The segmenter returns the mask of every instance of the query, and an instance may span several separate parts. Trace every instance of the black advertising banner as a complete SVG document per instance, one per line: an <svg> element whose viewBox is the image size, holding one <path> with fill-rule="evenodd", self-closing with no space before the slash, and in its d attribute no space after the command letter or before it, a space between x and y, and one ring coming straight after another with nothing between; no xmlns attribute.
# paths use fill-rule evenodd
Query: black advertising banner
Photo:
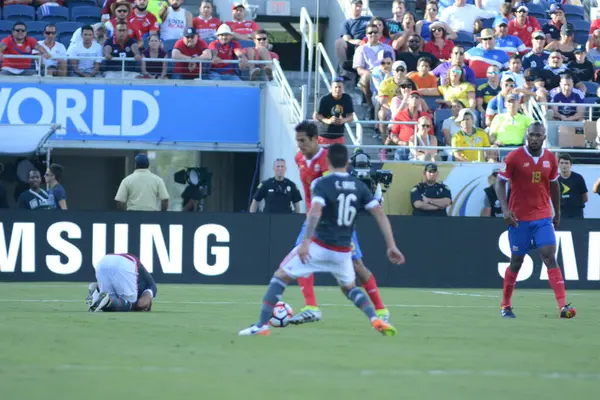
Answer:
<svg viewBox="0 0 600 400"><path fill-rule="evenodd" d="M0 281L73 281L90 282L94 280L94 265L108 252L129 252L137 254L159 283L250 284L263 285L293 246L304 219L304 215L235 214L132 212L37 212L1 211L0 216ZM399 247L406 254L407 264L393 267L386 259L384 242L372 217L364 216L359 219L357 229L365 265L374 273L380 286L446 288L499 288L502 284L502 277L508 264L510 252L506 230L501 220L489 218L463 218L459 217L437 218L398 216L390 217ZM557 233L558 247L557 256L569 289L596 289L600 287L600 220L564 220ZM534 249L526 258L518 279L521 288L548 288L547 273ZM317 284L335 284L332 278L318 277Z"/></svg>

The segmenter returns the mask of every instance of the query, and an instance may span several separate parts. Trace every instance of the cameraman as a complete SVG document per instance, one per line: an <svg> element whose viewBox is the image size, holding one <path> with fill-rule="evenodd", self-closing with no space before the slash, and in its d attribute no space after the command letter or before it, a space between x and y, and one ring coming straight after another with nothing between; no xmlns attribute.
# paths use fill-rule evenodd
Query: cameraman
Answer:
<svg viewBox="0 0 600 400"><path fill-rule="evenodd" d="M331 84L331 93L324 95L319 101L318 110L312 118L320 122L319 127L319 131L318 144L324 144L345 143L344 132L344 124L354 121L353 115L354 111L352 99L350 95L344 93L343 78L334 78Z"/></svg>
<svg viewBox="0 0 600 400"><path fill-rule="evenodd" d="M285 178L286 168L285 160L280 158L274 161L273 167L275 176L264 181L260 184L249 209L249 213L256 213L260 202L265 199L264 213L292 213L291 204L293 204L294 212L299 213L300 209L299 202L303 199L295 183Z"/></svg>
<svg viewBox="0 0 600 400"><path fill-rule="evenodd" d="M446 208L452 204L452 199L450 189L445 184L437 182L438 174L438 167L435 163L430 163L425 166L424 175L424 180L413 187L410 194L413 207L412 216L447 216Z"/></svg>

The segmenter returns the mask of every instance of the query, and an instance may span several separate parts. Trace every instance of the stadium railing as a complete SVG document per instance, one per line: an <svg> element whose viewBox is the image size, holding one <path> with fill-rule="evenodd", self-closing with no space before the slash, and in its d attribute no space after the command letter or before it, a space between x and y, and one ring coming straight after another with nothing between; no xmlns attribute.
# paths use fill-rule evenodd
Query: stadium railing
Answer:
<svg viewBox="0 0 600 400"><path fill-rule="evenodd" d="M322 43L318 43L316 47L316 89L314 95L314 111L317 112L318 98L320 91L321 80L324 82L329 92L331 92L331 81L330 81L326 71L322 68L322 62L324 62L332 79L336 79L337 75L329 57ZM346 132L354 145L361 145L363 141L363 130L361 124L356 122L359 121L357 114L353 113L354 120L353 124L356 124L356 134L353 130L351 124L347 123L345 125Z"/></svg>
<svg viewBox="0 0 600 400"><path fill-rule="evenodd" d="M303 7L300 12L300 33L302 38L301 51L301 63L300 67L301 79L304 79L304 73L307 68L308 75L307 77L308 89L307 96L310 96L310 88L312 77L314 58L314 42L315 28L307 9ZM306 61L306 53L308 49L308 65L305 69Z"/></svg>
<svg viewBox="0 0 600 400"><path fill-rule="evenodd" d="M307 89L307 85L302 85L301 90L301 101L299 104L290 85L284 73L278 60L273 60L273 81L280 87L281 93L281 97L290 110L290 115L292 122L296 124L305 119L307 111L307 100L308 96Z"/></svg>
<svg viewBox="0 0 600 400"><path fill-rule="evenodd" d="M200 64L199 71L197 79L202 80L203 64L210 64L211 60L180 60L169 58L143 58L147 62L166 62L169 64L179 63L194 64ZM4 55L3 58L10 59L32 59L35 64L35 71L37 72L37 76L42 76L42 70L46 68L46 67L43 63L40 68L40 62L44 57L40 55ZM133 58L113 58L110 62L121 62L121 66L120 69L115 71L114 69L101 71L104 72L121 72L122 74L121 79L129 79L124 75L127 71L126 67L129 67L124 63L129 62L142 63ZM100 60L105 61L104 57L95 57L91 56L81 57L63 56L65 57L52 57L52 60ZM257 65L274 64L274 61L262 61L248 60L248 64ZM221 60L218 64L240 64L239 60Z"/></svg>

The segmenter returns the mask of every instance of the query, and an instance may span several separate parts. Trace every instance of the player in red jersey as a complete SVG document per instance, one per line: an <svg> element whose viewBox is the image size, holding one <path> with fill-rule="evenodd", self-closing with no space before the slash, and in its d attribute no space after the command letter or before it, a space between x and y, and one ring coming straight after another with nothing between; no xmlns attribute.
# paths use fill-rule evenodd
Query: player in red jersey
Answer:
<svg viewBox="0 0 600 400"><path fill-rule="evenodd" d="M528 129L526 137L527 145L509 153L498 176L495 189L504 215L504 220L509 226L508 230L511 253L510 263L505 273L501 315L507 318L515 318L512 308L511 299L517 277L525 256L532 247L532 243L539 249L541 258L548 269L549 283L554 291L561 318L573 318L577 311L567 303L563 276L556 259L556 239L554 230L560 223L560 189L558 181L558 163L555 155L543 149L543 144L546 137L544 124L535 121ZM510 179L511 185L510 203L507 205L506 184Z"/></svg>
<svg viewBox="0 0 600 400"><path fill-rule="evenodd" d="M328 168L327 155L327 149L321 147L318 143L318 126L312 122L303 122L296 126L296 140L300 150L296 155L295 160L300 170L300 176L304 190L307 212L310 207L311 199L311 183L325 174ZM366 267L362 261L362 253L354 230L352 244L352 258L354 269L363 287L369 296L376 310L377 315L385 321L389 321L389 312L382 302L374 275ZM307 277L299 277L298 281L304 297L306 306L289 321L293 324L300 324L308 322L315 322L321 320L321 312L317 303L314 291L314 274ZM296 245L300 243L303 237L305 227L304 224L298 238Z"/></svg>

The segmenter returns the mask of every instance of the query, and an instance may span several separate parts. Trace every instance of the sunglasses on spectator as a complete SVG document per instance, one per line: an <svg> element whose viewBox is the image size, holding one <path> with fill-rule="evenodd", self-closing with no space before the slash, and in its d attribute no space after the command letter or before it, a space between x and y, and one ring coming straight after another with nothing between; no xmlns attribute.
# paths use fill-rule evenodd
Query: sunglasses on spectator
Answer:
<svg viewBox="0 0 600 400"><path fill-rule="evenodd" d="M521 9L522 10L518 10L517 13L527 13L527 10Z"/></svg>
<svg viewBox="0 0 600 400"><path fill-rule="evenodd" d="M398 67L396 70L396 72L404 72L406 71L404 67Z"/></svg>
<svg viewBox="0 0 600 400"><path fill-rule="evenodd" d="M464 52L456 51L457 52L453 52L452 54L457 55L464 55Z"/></svg>
<svg viewBox="0 0 600 400"><path fill-rule="evenodd" d="M444 32L444 29L442 28L434 28L430 31L435 32Z"/></svg>
<svg viewBox="0 0 600 400"><path fill-rule="evenodd" d="M429 124L420 124L421 127L425 128L429 128L432 126Z"/></svg>
<svg viewBox="0 0 600 400"><path fill-rule="evenodd" d="M393 63L390 62L381 62L381 65L389 65Z"/></svg>
<svg viewBox="0 0 600 400"><path fill-rule="evenodd" d="M535 80L535 78L533 77L525 77L525 79L524 77L525 81L530 82L534 82Z"/></svg>
<svg viewBox="0 0 600 400"><path fill-rule="evenodd" d="M403 89L412 89L412 86L410 85L400 85L400 88Z"/></svg>
<svg viewBox="0 0 600 400"><path fill-rule="evenodd" d="M493 39L494 38L489 37L487 38L482 38L483 41L489 41Z"/></svg>
<svg viewBox="0 0 600 400"><path fill-rule="evenodd" d="M371 31L366 33L368 34L366 35L373 35L378 34L378 31Z"/></svg>
<svg viewBox="0 0 600 400"><path fill-rule="evenodd" d="M256 40L259 41L265 41L269 38L265 37L257 37Z"/></svg>
<svg viewBox="0 0 600 400"><path fill-rule="evenodd" d="M515 86L514 84L510 83L505 83L504 86L510 88L514 88Z"/></svg>
<svg viewBox="0 0 600 400"><path fill-rule="evenodd" d="M126 9L119 9L115 11L118 13L126 13L130 10Z"/></svg>
<svg viewBox="0 0 600 400"><path fill-rule="evenodd" d="M545 40L545 37L535 37L534 40Z"/></svg>
<svg viewBox="0 0 600 400"><path fill-rule="evenodd" d="M458 75L462 74L463 71L459 69L452 69L451 72L453 73L460 74Z"/></svg>
<svg viewBox="0 0 600 400"><path fill-rule="evenodd" d="M500 71L489 71L491 72L487 72L487 75L491 76L494 75L499 75L500 73Z"/></svg>
<svg viewBox="0 0 600 400"><path fill-rule="evenodd" d="M56 35L56 31L45 31L44 33L47 35Z"/></svg>
<svg viewBox="0 0 600 400"><path fill-rule="evenodd" d="M27 32L26 31L26 29L14 29L14 32L21 33Z"/></svg>

